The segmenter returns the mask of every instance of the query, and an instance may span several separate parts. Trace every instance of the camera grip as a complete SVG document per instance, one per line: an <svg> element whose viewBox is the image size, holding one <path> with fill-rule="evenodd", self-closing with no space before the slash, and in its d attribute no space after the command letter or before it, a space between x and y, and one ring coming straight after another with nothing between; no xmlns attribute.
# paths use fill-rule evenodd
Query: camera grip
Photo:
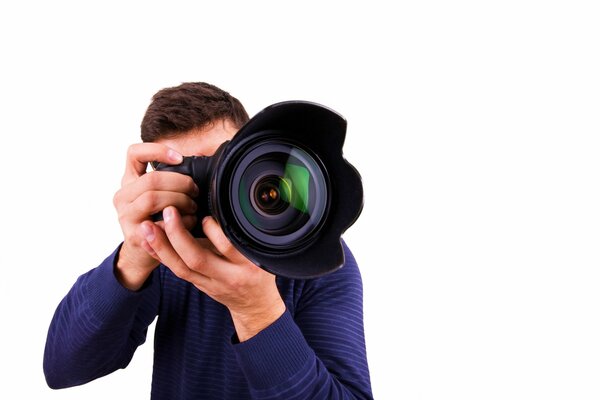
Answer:
<svg viewBox="0 0 600 400"><path fill-rule="evenodd" d="M180 164L176 165L172 165L161 163L151 163L155 171L177 172L191 177L200 190L200 194L195 200L197 207L196 218L197 216L197 223L191 231L194 237L201 238L206 237L203 231L201 222L204 217L210 215L208 191L208 175L210 157L198 156L186 156ZM162 211L150 216L154 222L163 220Z"/></svg>

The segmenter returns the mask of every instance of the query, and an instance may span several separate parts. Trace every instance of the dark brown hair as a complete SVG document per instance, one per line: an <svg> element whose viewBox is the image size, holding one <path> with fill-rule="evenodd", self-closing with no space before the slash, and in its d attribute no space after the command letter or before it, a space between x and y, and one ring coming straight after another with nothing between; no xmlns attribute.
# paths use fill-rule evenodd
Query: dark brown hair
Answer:
<svg viewBox="0 0 600 400"><path fill-rule="evenodd" d="M202 82L188 82L175 87L162 89L154 95L141 123L141 137L143 142L152 142L160 138L169 137L194 129L202 128L211 123L220 120L229 120L238 128L248 121L249 117L241 102L228 93L213 85Z"/></svg>

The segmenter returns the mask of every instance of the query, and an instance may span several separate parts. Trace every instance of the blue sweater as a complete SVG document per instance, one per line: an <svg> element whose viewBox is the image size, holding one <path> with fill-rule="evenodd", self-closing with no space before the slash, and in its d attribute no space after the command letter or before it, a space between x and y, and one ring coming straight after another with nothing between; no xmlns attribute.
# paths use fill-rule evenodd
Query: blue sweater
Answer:
<svg viewBox="0 0 600 400"><path fill-rule="evenodd" d="M48 385L53 388L62 388L83 384L127 366L137 347L145 341L147 328L157 315L152 386L152 399L368 399L372 398L364 339L361 277L355 261L348 248L344 245L346 260L344 268L322 278L310 280L294 280L277 277L277 286L288 309L278 320L249 340L239 343L228 310L161 265L153 273L141 290L133 292L120 285L113 272L118 250L96 268L81 276L58 306L49 329L44 357L44 371Z"/></svg>

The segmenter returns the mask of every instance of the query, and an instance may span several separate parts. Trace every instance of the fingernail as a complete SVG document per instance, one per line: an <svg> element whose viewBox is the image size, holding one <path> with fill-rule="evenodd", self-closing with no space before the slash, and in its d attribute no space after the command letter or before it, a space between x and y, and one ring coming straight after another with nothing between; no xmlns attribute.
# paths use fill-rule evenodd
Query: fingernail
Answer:
<svg viewBox="0 0 600 400"><path fill-rule="evenodd" d="M204 225L207 221L208 223L208 221L210 217L208 216L204 217L202 220L202 224Z"/></svg>
<svg viewBox="0 0 600 400"><path fill-rule="evenodd" d="M170 222L173 218L173 210L169 207L168 207L163 210L163 219L165 223L166 223Z"/></svg>
<svg viewBox="0 0 600 400"><path fill-rule="evenodd" d="M183 159L183 156L174 150L170 149L169 149L167 153L167 157L172 161L177 163L181 163Z"/></svg>
<svg viewBox="0 0 600 400"><path fill-rule="evenodd" d="M152 227L148 224L143 224L142 227L143 233L145 237L145 238L149 243L153 241L155 237Z"/></svg>

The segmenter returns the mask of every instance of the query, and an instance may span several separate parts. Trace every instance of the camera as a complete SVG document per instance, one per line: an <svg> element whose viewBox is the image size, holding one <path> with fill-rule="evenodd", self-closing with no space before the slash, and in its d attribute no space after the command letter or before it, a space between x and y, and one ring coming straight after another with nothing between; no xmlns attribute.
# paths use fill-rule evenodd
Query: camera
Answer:
<svg viewBox="0 0 600 400"><path fill-rule="evenodd" d="M246 257L265 270L280 276L302 279L315 278L333 272L344 265L344 256L341 240L342 233L352 225L360 215L363 205L363 189L360 174L343 156L342 150L345 138L347 122L340 114L320 104L304 101L287 101L274 104L262 110L241 127L231 141L224 142L212 156L184 156L183 163L176 165L152 163L156 171L174 171L190 176L201 190L201 196L196 199L198 221L211 214L218 222L231 243ZM191 232L197 237L204 237L200 222ZM159 213L155 219L163 218Z"/></svg>

